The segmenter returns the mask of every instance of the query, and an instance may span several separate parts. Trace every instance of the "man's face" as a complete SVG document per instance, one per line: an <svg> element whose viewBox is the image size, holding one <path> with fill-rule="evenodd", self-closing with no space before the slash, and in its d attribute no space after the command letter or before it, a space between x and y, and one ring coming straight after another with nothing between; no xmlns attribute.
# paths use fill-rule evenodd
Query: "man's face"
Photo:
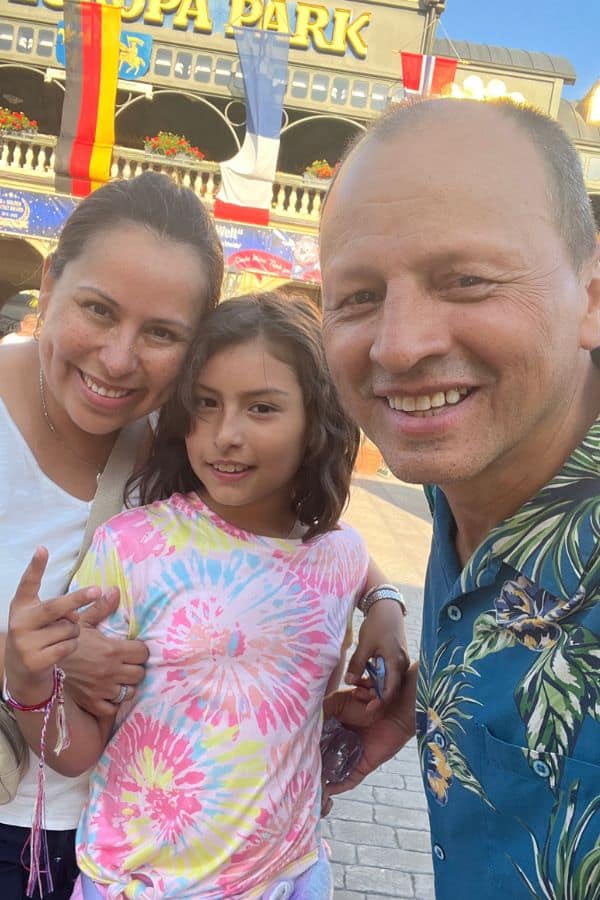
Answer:
<svg viewBox="0 0 600 900"><path fill-rule="evenodd" d="M445 483L500 476L506 468L542 452L567 426L590 369L589 349L599 337L590 335L587 284L590 280L591 262L578 278L552 220L543 163L527 139L495 110L462 108L458 102L450 115L431 114L388 142L368 141L357 150L335 185L323 215L321 239L325 340L330 366L347 409L381 450L393 473L407 481Z"/></svg>

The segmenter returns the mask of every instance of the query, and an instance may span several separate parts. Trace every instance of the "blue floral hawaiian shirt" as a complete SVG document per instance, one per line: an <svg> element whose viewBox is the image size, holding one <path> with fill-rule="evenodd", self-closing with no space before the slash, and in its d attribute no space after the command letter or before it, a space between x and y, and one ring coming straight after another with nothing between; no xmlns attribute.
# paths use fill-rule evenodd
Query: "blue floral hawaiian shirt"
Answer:
<svg viewBox="0 0 600 900"><path fill-rule="evenodd" d="M600 417L554 479L512 516L495 527L462 571L454 548L454 522L443 493L436 487L429 493L435 520L432 550L427 576L417 706L417 741L429 808L437 900L530 900L600 900Z"/></svg>

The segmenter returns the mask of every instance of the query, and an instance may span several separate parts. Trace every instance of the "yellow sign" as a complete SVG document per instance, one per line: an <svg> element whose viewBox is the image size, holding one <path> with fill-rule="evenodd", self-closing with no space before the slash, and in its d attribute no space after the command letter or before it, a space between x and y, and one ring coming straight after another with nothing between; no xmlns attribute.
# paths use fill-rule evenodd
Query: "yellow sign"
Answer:
<svg viewBox="0 0 600 900"><path fill-rule="evenodd" d="M234 26L258 27L262 29L290 35L290 48L295 49L308 49L311 45L318 52L343 55L349 50L359 58L364 59L367 54L367 45L363 32L370 23L372 12L362 12L353 19L353 10L341 7L330 8L322 4L305 2L288 3L284 0L230 0L230 10L223 34L232 38ZM122 7L122 22L127 23L142 21L147 25L162 27L166 25L185 32L191 25L194 32L205 34L213 34L213 20L211 14L211 4L222 5L222 0L123 0L114 4ZM63 10L63 0L42 0L42 5L52 10ZM11 3L29 6L40 6L40 0L10 0Z"/></svg>

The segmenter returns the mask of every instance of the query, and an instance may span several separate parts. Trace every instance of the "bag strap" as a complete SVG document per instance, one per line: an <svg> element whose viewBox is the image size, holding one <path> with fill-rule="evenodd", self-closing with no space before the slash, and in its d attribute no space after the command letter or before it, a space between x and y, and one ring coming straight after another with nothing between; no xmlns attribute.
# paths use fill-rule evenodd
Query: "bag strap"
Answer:
<svg viewBox="0 0 600 900"><path fill-rule="evenodd" d="M79 553L69 576L66 589L78 569L91 543L95 530L102 524L122 510L125 485L133 470L136 457L143 440L148 435L148 418L142 418L122 428L112 450L106 465L98 481L97 489L91 505Z"/></svg>

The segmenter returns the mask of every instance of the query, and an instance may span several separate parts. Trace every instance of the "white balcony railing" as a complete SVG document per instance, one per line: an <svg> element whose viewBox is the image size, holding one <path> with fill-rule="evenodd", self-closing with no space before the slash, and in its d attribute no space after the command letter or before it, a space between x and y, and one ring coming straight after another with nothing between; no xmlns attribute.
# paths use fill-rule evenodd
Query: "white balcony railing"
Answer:
<svg viewBox="0 0 600 900"><path fill-rule="evenodd" d="M43 189L53 193L56 137L51 135L4 135L0 133L0 182ZM214 197L220 184L220 168L218 163L207 161L170 160L160 156L147 154L143 151L114 146L111 170L111 177L131 178L149 168L163 172L194 191L208 207L212 209ZM273 188L272 217L276 222L317 227L323 197L326 190L326 185L306 184L300 176L277 173Z"/></svg>

